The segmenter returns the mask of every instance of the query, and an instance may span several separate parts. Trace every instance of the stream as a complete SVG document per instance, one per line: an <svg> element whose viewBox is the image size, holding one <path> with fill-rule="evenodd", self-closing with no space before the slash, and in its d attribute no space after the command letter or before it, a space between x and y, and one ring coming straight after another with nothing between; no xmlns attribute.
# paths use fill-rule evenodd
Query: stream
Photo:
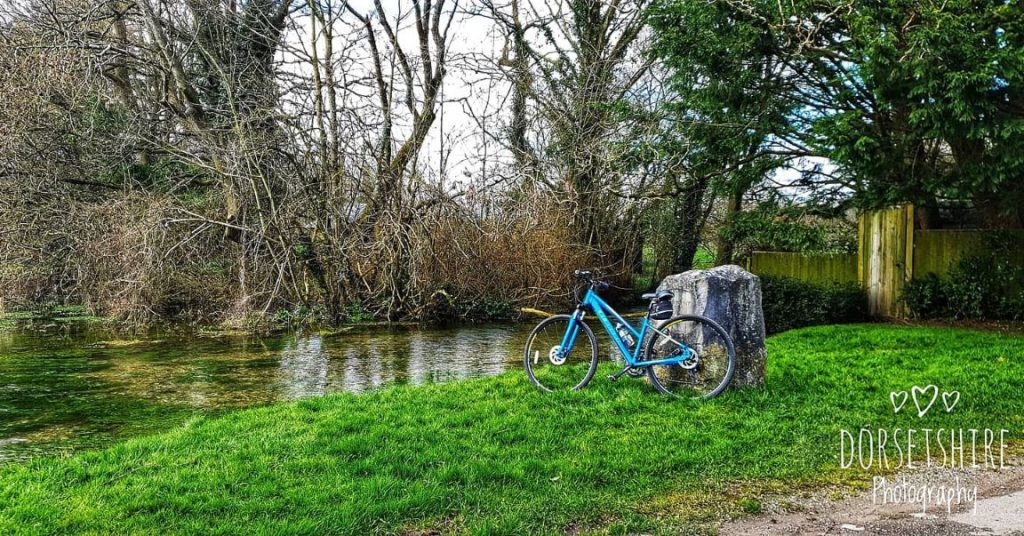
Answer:
<svg viewBox="0 0 1024 536"><path fill-rule="evenodd" d="M125 438L167 430L193 417L274 402L301 399L339 391L360 392L393 384L423 384L492 375L520 367L520 353L530 325L490 325L437 329L403 328L358 328L330 335L294 334L268 337L187 335L179 333L153 333L139 339L119 337L108 331L70 324L0 331L0 464L27 460L38 456L65 455L82 449L99 448Z"/></svg>

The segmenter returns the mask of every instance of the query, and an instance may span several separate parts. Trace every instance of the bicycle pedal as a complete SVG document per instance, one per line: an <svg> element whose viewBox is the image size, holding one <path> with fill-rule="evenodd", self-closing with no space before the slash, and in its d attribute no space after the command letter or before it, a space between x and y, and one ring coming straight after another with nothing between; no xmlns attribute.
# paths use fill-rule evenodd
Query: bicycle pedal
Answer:
<svg viewBox="0 0 1024 536"><path fill-rule="evenodd" d="M618 377L617 375L609 375L608 378L609 381L613 382L617 381Z"/></svg>

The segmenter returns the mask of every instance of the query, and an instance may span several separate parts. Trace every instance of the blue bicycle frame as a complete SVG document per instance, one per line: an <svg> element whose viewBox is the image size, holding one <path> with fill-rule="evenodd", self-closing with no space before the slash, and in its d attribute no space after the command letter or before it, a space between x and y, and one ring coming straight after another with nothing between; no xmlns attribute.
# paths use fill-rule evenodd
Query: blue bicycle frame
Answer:
<svg viewBox="0 0 1024 536"><path fill-rule="evenodd" d="M561 346L565 355L571 352L580 330L579 326L588 308L595 314L625 360L631 367L642 367L654 365L665 365L679 363L690 358L692 350L681 341L673 341L680 345L681 353L668 358L646 361L640 360L640 355L643 351L644 338L649 329L668 336L650 325L650 318L645 316L638 331L628 322L590 288L580 305L571 317L565 334L562 341ZM612 319L622 324L635 339L635 346L632 351L615 329Z"/></svg>

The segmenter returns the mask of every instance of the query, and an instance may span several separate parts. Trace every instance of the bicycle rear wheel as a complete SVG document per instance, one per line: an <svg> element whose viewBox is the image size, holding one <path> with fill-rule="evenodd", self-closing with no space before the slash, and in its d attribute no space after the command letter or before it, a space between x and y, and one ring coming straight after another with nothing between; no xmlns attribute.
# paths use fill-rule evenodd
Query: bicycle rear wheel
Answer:
<svg viewBox="0 0 1024 536"><path fill-rule="evenodd" d="M578 333L572 346L566 351L562 345L571 317L567 315L558 315L546 319L537 325L527 340L524 355L524 365L531 382L545 391L572 390L582 389L593 378L598 362L598 354L596 337L588 326L581 321L577 321Z"/></svg>
<svg viewBox="0 0 1024 536"><path fill-rule="evenodd" d="M649 381L658 391L671 396L695 398L712 398L725 390L732 378L735 367L735 352L732 340L721 326L708 318L692 315L684 315L671 318L656 328L648 340L645 352L644 361L683 358L677 363L650 366L647 370Z"/></svg>

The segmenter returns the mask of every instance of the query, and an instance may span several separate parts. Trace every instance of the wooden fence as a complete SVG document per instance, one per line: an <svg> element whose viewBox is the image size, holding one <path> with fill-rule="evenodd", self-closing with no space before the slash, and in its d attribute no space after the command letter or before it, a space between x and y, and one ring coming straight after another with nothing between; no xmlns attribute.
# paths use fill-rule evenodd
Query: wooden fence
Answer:
<svg viewBox="0 0 1024 536"><path fill-rule="evenodd" d="M1003 244L1024 244L1024 231L958 230L916 230L914 234L913 253L913 279L932 273L941 276L948 274L951 269L962 257L990 250L993 241ZM1024 266L1024 247L1011 248L1007 253L1007 260L1020 266Z"/></svg>
<svg viewBox="0 0 1024 536"><path fill-rule="evenodd" d="M903 317L906 313L901 297L904 285L909 281L929 274L946 275L962 257L987 250L993 239L1000 242L1024 243L1024 231L960 230L914 230L914 206L904 205L862 214L859 219L857 255L822 256L806 256L794 253L770 252L754 252L748 262L748 270L759 275L792 277L814 283L848 282L861 282L867 294L870 314L881 317ZM1005 254L1010 261L1024 267L1024 248L1017 248Z"/></svg>
<svg viewBox="0 0 1024 536"><path fill-rule="evenodd" d="M812 256L787 252L772 252L756 251L750 256L747 270L758 275L791 277L815 283L848 282L858 282L858 255Z"/></svg>
<svg viewBox="0 0 1024 536"><path fill-rule="evenodd" d="M904 283L910 279L913 273L913 228L914 222L913 207L908 205L865 213L860 216L858 234L858 277L867 293L869 314L882 317L904 317L904 304L900 298Z"/></svg>

